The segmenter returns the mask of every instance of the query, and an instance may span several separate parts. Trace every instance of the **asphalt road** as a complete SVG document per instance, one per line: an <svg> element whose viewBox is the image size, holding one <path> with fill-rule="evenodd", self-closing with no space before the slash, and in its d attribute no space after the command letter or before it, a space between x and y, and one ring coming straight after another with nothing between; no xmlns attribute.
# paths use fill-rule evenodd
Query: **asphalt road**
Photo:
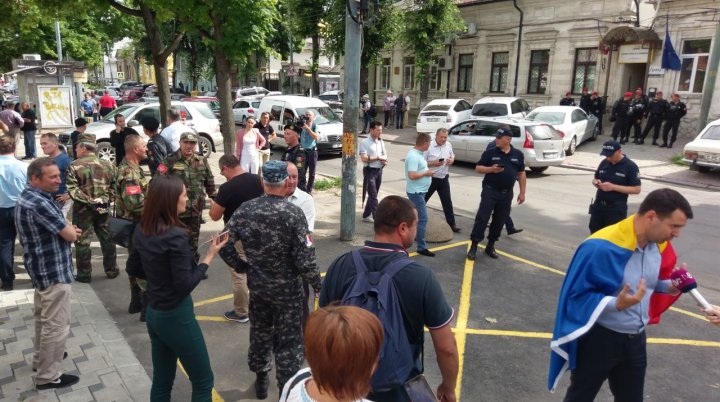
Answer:
<svg viewBox="0 0 720 402"><path fill-rule="evenodd" d="M502 257L494 261L481 254L474 264L465 260L466 241L479 200L481 176L475 174L471 165L460 165L451 168L453 197L462 233L449 243L430 246L441 248L436 258L414 257L433 268L451 305L456 309L455 331L462 357L461 401L561 401L570 376L563 378L557 394L550 394L545 387L549 352L549 338L552 328L557 297L564 272L577 244L587 236L587 205L593 194L590 172L553 167L542 175L530 175L525 205L514 207L512 214L517 226L526 229L522 234L502 238L497 245ZM675 305L680 309L665 313L662 324L648 329L648 336L654 340L648 347L649 365L646 381L646 401L720 401L720 330L699 319L698 310L686 296ZM246 364L249 325L226 322L221 314L232 307L227 269L219 259L211 265L209 279L201 283L193 294L197 315L203 329L215 376L216 401L254 400L253 377ZM716 193L688 188L677 188L691 201L696 216L675 242L680 261L687 261L700 286L700 290L708 300L720 305L720 289L712 262L719 239L720 220L715 217L718 201ZM129 293L125 274L112 281L98 275L92 284L150 375L152 371L149 342L144 325L126 313ZM319 268L324 271L333 259L371 236L372 227L357 220L357 237L351 242L338 241L339 197L332 191L317 196L318 222L315 236ZM387 144L392 161L385 171L381 195L404 194L403 160L409 146ZM436 385L440 379L429 335L426 339L425 371L431 384ZM190 400L190 384L179 369L172 400L181 401ZM337 157L322 157L319 163L319 173L339 176L341 159ZM201 241L221 229L221 225L209 222L202 228ZM431 213L441 214L439 201L436 197L430 201ZM663 186L650 182L643 182L643 193ZM612 400L605 386L598 400ZM635 210L641 198L631 197L631 211ZM93 259L97 268L101 267L98 249ZM119 263L124 265L125 254L119 249ZM278 399L272 386L269 401ZM216 166L217 154L210 165Z"/></svg>

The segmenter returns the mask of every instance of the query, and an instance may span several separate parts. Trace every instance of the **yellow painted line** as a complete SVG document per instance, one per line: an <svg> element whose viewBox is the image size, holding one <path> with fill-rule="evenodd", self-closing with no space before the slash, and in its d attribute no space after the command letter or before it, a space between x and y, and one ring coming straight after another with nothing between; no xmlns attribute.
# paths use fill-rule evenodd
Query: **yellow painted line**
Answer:
<svg viewBox="0 0 720 402"><path fill-rule="evenodd" d="M459 308L457 314L457 321L455 334L459 358L458 376L455 391L457 401L460 401L461 397L462 384L464 365L464 357L466 345L466 339L467 335L466 331L469 315L472 286L472 278L474 267L474 261L465 259L465 263L461 290ZM459 244L465 244L469 250L469 240Z"/></svg>
<svg viewBox="0 0 720 402"><path fill-rule="evenodd" d="M465 332L469 334L478 335L503 336L518 337L531 338L552 339L552 333L542 332L524 332L518 331L500 330L478 329L466 329Z"/></svg>
<svg viewBox="0 0 720 402"><path fill-rule="evenodd" d="M648 338L647 341L648 343L657 344L680 345L696 346L707 347L713 347L720 348L720 342L695 340L685 339L663 338Z"/></svg>
<svg viewBox="0 0 720 402"><path fill-rule="evenodd" d="M464 240L466 241L462 241L448 244L441 246L430 248L429 249L430 251L435 252L441 251L457 247L469 245L470 241L468 240ZM408 254L411 257L419 256L417 252L412 252Z"/></svg>
<svg viewBox="0 0 720 402"><path fill-rule="evenodd" d="M706 317L702 315L695 313L682 309L675 307L670 307L669 309L676 312L687 315L694 318L705 321L709 321L710 320Z"/></svg>
<svg viewBox="0 0 720 402"><path fill-rule="evenodd" d="M233 298L233 294L227 294L225 295L205 300L199 301L194 303L194 307L197 307L221 301L227 300Z"/></svg>
<svg viewBox="0 0 720 402"><path fill-rule="evenodd" d="M211 392L213 402L224 402L224 400L220 395L214 387ZM189 379L189 377L186 371L181 363L179 359L178 358L177 364L180 369L185 376L185 377Z"/></svg>
<svg viewBox="0 0 720 402"><path fill-rule="evenodd" d="M202 321L225 322L230 323L232 322L228 320L221 316L196 316L196 320L201 321Z"/></svg>

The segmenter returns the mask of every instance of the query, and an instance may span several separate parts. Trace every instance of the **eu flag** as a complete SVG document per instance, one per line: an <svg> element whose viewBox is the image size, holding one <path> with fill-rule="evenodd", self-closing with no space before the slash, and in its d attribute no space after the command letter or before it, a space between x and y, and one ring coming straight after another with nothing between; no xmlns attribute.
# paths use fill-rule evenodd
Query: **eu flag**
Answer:
<svg viewBox="0 0 720 402"><path fill-rule="evenodd" d="M662 56L662 63L661 67L665 69L674 70L678 71L681 70L681 62L679 57L673 47L669 34L669 30L666 30L666 34Z"/></svg>

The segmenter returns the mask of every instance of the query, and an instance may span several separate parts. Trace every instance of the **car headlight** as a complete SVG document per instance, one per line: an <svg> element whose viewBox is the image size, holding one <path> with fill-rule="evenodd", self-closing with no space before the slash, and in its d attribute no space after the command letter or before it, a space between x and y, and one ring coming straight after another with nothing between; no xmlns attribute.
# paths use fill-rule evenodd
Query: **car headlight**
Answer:
<svg viewBox="0 0 720 402"><path fill-rule="evenodd" d="M322 142L328 142L328 138L327 135L322 134L318 131L317 133L319 137L317 141Z"/></svg>

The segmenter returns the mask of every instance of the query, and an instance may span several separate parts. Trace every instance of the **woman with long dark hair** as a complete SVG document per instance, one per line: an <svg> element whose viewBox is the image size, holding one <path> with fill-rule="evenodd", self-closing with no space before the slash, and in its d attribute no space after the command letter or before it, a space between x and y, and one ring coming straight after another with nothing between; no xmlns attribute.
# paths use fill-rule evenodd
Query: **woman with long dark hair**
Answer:
<svg viewBox="0 0 720 402"><path fill-rule="evenodd" d="M189 232L181 223L178 216L185 210L187 199L186 189L181 179L174 176L157 175L150 183L139 225L133 236L134 247L127 267L128 274L147 280L148 306L146 316L146 322L152 346L153 376L150 401L169 401L176 371L176 361L179 359L186 371L192 384L192 401L210 401L214 379L203 335L195 317L191 292L202 279L215 255L228 241L227 235L213 237L207 254L200 264L194 261Z"/></svg>

